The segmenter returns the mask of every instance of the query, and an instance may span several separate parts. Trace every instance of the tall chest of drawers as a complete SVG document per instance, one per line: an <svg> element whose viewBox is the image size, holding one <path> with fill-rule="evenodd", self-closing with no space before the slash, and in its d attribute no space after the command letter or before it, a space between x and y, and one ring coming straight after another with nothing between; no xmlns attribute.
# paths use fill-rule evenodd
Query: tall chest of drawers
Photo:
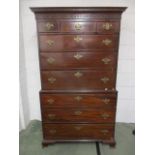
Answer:
<svg viewBox="0 0 155 155"><path fill-rule="evenodd" d="M43 146L57 142L88 141L99 141L111 145L115 144L114 136L115 126L116 107L117 97L117 92L115 88L117 71L117 61L119 41L120 24L121 14L127 8L121 7L101 7L81 8L78 7L74 8L30 8L35 14L37 25L39 48L40 71L41 79L40 103L41 107L43 136Z"/></svg>

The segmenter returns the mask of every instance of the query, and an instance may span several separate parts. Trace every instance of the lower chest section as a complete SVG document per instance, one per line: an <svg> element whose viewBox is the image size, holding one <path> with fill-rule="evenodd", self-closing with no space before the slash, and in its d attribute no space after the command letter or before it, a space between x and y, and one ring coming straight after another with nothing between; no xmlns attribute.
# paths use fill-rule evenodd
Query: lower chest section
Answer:
<svg viewBox="0 0 155 155"><path fill-rule="evenodd" d="M62 141L87 140L91 140L112 141L114 138L114 134L116 107L117 93L61 93L57 93L41 92L40 94L41 106L42 110L43 132L44 140Z"/></svg>

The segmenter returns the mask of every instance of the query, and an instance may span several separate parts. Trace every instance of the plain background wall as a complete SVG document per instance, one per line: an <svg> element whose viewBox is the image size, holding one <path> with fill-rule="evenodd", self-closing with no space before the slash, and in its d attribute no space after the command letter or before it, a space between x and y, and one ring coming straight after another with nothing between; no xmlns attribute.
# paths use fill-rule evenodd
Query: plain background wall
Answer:
<svg viewBox="0 0 155 155"><path fill-rule="evenodd" d="M40 113L39 96L39 90L41 89L40 82L39 70L38 53L37 36L36 27L36 23L34 15L30 10L29 7L41 7L45 6L50 7L63 6L61 7L74 6L93 6L91 7L100 6L125 6L129 8L122 14L120 42L119 56L118 65L117 86L117 90L119 91L118 95L117 112L117 116L116 118L117 122L134 122L134 88L135 84L134 83L134 61L135 63L134 47L135 43L134 38L135 29L134 31L134 16L135 12L134 4L134 0L125 0L127 1L121 0L90 0L60 0L62 1L54 0L21 0L20 3L20 91L21 89L20 98L20 129L23 129L28 124L30 120L37 119L41 119Z"/></svg>

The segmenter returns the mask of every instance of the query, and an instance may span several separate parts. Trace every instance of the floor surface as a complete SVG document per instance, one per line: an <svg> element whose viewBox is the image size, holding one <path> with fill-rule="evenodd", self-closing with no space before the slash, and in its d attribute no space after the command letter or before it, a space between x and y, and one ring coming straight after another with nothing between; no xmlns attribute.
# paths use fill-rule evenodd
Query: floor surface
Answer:
<svg viewBox="0 0 155 155"><path fill-rule="evenodd" d="M20 141L19 147L20 145L19 155L96 155L96 147L95 143L68 143L49 145L48 147L42 148L41 141L42 143L42 137L41 122L36 120L34 120L30 122L30 123L26 129L27 130L22 130L20 133L20 137L19 141ZM133 134L132 135L132 131L134 128L134 124L118 123L116 125L116 132L115 136L116 142L117 143L115 148L111 148L107 145L100 144L101 155L134 155L135 149L135 138Z"/></svg>

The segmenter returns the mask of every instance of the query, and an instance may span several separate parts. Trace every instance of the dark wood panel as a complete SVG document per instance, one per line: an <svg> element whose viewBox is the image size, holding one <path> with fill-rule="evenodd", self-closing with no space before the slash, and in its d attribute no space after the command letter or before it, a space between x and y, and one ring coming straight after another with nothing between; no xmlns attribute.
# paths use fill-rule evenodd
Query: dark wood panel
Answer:
<svg viewBox="0 0 155 155"><path fill-rule="evenodd" d="M115 108L43 108L42 111L42 118L44 122L61 122L59 123L66 122L82 122L99 123L113 123L115 120Z"/></svg>
<svg viewBox="0 0 155 155"><path fill-rule="evenodd" d="M118 43L118 36L116 35L51 35L49 34L43 35L44 34L40 35L39 36L40 51L43 52L61 51L71 51L83 49L88 49L92 50L97 49L117 49Z"/></svg>
<svg viewBox="0 0 155 155"><path fill-rule="evenodd" d="M44 139L48 140L49 139L53 140L57 139L62 140L67 140L90 139L110 140L110 139L114 138L114 126L113 124L109 125L103 124L48 124L44 123L43 126L44 135Z"/></svg>
<svg viewBox="0 0 155 155"><path fill-rule="evenodd" d="M85 70L81 71L73 70L75 71L72 70L68 71L43 71L41 72L42 76L42 88L46 90L49 89L79 89L79 90L83 89L87 90L88 89L98 89L111 88L111 89L115 87L115 73L113 72L106 72L98 70Z"/></svg>
<svg viewBox="0 0 155 155"><path fill-rule="evenodd" d="M117 95L116 93L102 94L55 94L45 93L41 93L40 96L42 107L76 107L115 107L116 105L116 101Z"/></svg>
<svg viewBox="0 0 155 155"><path fill-rule="evenodd" d="M103 70L111 70L115 68L116 66L117 57L117 53L113 52L97 52L93 51L95 52L65 52L47 53L40 53L41 67L41 69L45 70L58 69L68 69L79 68L83 69L92 68L100 68Z"/></svg>
<svg viewBox="0 0 155 155"><path fill-rule="evenodd" d="M110 34L114 33L118 33L120 29L120 22L105 21L103 22L97 22L97 32L102 33Z"/></svg>
<svg viewBox="0 0 155 155"><path fill-rule="evenodd" d="M73 32L78 33L85 32L83 33L88 32L96 32L96 23L94 22L83 22L77 21L79 22L73 21L67 21L65 22L61 22L61 32Z"/></svg>
<svg viewBox="0 0 155 155"><path fill-rule="evenodd" d="M50 20L46 21L42 21L37 23L38 28L38 32L59 32L59 22L57 21Z"/></svg>

